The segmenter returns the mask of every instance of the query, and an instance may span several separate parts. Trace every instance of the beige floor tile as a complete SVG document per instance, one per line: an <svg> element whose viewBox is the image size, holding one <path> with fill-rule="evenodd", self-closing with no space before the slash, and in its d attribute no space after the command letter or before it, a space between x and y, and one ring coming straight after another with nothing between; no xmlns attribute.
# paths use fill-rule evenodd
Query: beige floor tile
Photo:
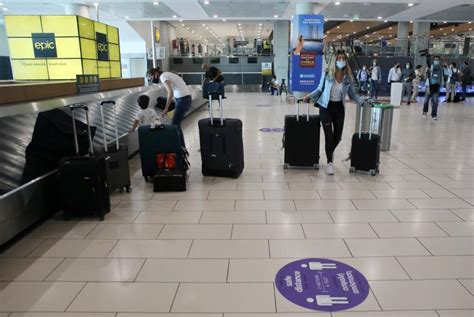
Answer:
<svg viewBox="0 0 474 317"><path fill-rule="evenodd" d="M236 224L243 223L241 224L250 223L259 223L263 224L266 223L266 216L264 211L243 212L227 212L229 213L207 211L203 213L200 223L205 224Z"/></svg>
<svg viewBox="0 0 474 317"><path fill-rule="evenodd" d="M152 199L153 200L205 200L208 198L210 190L189 190L191 191L181 192L157 193L156 192Z"/></svg>
<svg viewBox="0 0 474 317"><path fill-rule="evenodd" d="M156 283L88 283L68 309L68 311L86 312L90 311L101 312L169 312L178 284L174 283L166 283L162 284Z"/></svg>
<svg viewBox="0 0 474 317"><path fill-rule="evenodd" d="M376 198L369 190L363 189L358 190L358 189L350 189L346 190L320 190L318 191L322 199L374 199Z"/></svg>
<svg viewBox="0 0 474 317"><path fill-rule="evenodd" d="M352 200L352 201L358 209L365 210L369 210L390 209L413 209L414 206L404 199L381 199L371 200L365 199L367 200Z"/></svg>
<svg viewBox="0 0 474 317"><path fill-rule="evenodd" d="M452 212L454 213L462 219L466 221L474 221L474 208L470 209L453 209Z"/></svg>
<svg viewBox="0 0 474 317"><path fill-rule="evenodd" d="M107 257L116 258L185 258L187 255L191 244L191 240L120 240Z"/></svg>
<svg viewBox="0 0 474 317"><path fill-rule="evenodd" d="M28 236L32 238L59 239L83 239L93 230L97 223L86 223L76 222L72 223L66 222L59 222L55 223L43 223L35 230Z"/></svg>
<svg viewBox="0 0 474 317"><path fill-rule="evenodd" d="M220 190L226 191L233 190L237 190L237 182L217 183L196 183L192 182L194 183L188 183L187 190L188 191L198 191L215 190L213 191Z"/></svg>
<svg viewBox="0 0 474 317"><path fill-rule="evenodd" d="M166 224L159 236L159 239L188 239L192 240L195 239L230 239L231 237L232 225L206 224Z"/></svg>
<svg viewBox="0 0 474 317"><path fill-rule="evenodd" d="M303 228L305 233L306 238L311 239L338 238L376 238L377 236L370 226L367 224L303 224Z"/></svg>
<svg viewBox="0 0 474 317"><path fill-rule="evenodd" d="M271 191L269 190L285 191L289 190L289 187L287 183L243 183L239 182L238 185L237 189L240 190L260 190Z"/></svg>
<svg viewBox="0 0 474 317"><path fill-rule="evenodd" d="M315 313L309 312L305 312L307 313L244 313L240 314L236 313L226 313L225 312L224 317L330 317L330 313L314 312Z"/></svg>
<svg viewBox="0 0 474 317"><path fill-rule="evenodd" d="M297 210L304 211L332 210L354 210L356 209L354 205L351 200L345 200L339 199L341 200L295 200Z"/></svg>
<svg viewBox="0 0 474 317"><path fill-rule="evenodd" d="M441 187L437 184L433 182L429 181L413 182L408 181L406 182L388 182L389 185L395 189L422 189L420 190L429 189L440 189Z"/></svg>
<svg viewBox="0 0 474 317"><path fill-rule="evenodd" d="M226 282L228 267L228 260L189 259L148 259L137 277L137 282L179 282L183 283L198 282L206 283L215 282Z"/></svg>
<svg viewBox="0 0 474 317"><path fill-rule="evenodd" d="M188 258L214 259L243 258L269 258L269 253L268 242L265 240L195 240L193 244Z"/></svg>
<svg viewBox="0 0 474 317"><path fill-rule="evenodd" d="M42 281L62 260L61 258L0 258L0 281Z"/></svg>
<svg viewBox="0 0 474 317"><path fill-rule="evenodd" d="M270 240L270 252L271 258L294 258L317 257L344 257L351 256L343 240L341 239L321 239L319 240Z"/></svg>
<svg viewBox="0 0 474 317"><path fill-rule="evenodd" d="M390 239L346 239L346 242L353 256L357 257L376 256L406 256L429 255L428 251L414 238L394 238Z"/></svg>
<svg viewBox="0 0 474 317"><path fill-rule="evenodd" d="M118 313L116 317L222 317L222 314L194 314L196 313L190 314L186 313L182 314L176 313Z"/></svg>
<svg viewBox="0 0 474 317"><path fill-rule="evenodd" d="M116 240L87 240L64 239L60 240L48 240L30 254L29 257L74 257L105 257L112 248L116 244Z"/></svg>
<svg viewBox="0 0 474 317"><path fill-rule="evenodd" d="M13 317L115 317L115 313L77 313L55 312L48 312L44 313L36 312L31 312L29 313L13 313L8 316ZM0 314L1 317L5 317L3 316Z"/></svg>
<svg viewBox="0 0 474 317"><path fill-rule="evenodd" d="M371 287L383 310L404 310L443 309L469 309L474 308L474 302L471 295L455 280L438 281L434 280L427 280L423 281L374 281L370 283ZM418 298L423 293L423 299Z"/></svg>
<svg viewBox="0 0 474 317"><path fill-rule="evenodd" d="M430 257L403 257L397 258L412 279L446 279L469 278L474 278L474 256L434 256Z"/></svg>
<svg viewBox="0 0 474 317"><path fill-rule="evenodd" d="M438 225L446 232L451 236L455 237L470 236L474 236L474 222L439 222Z"/></svg>
<svg viewBox="0 0 474 317"><path fill-rule="evenodd" d="M337 312L332 314L333 317L439 317L434 310L432 311L403 311L381 312L352 312L348 313L344 312Z"/></svg>
<svg viewBox="0 0 474 317"><path fill-rule="evenodd" d="M462 283L464 287L474 296L474 279L460 279L461 285ZM471 267L472 269L472 266Z"/></svg>
<svg viewBox="0 0 474 317"><path fill-rule="evenodd" d="M145 212L141 212L135 220L134 223L153 224L153 223L164 224L195 224L199 223L200 217L201 219L202 212L147 212L143 211Z"/></svg>
<svg viewBox="0 0 474 317"><path fill-rule="evenodd" d="M99 224L89 235L87 238L90 239L156 239L164 226L160 224Z"/></svg>
<svg viewBox="0 0 474 317"><path fill-rule="evenodd" d="M270 224L274 223L277 224L292 224L315 223L333 223L332 219L327 211L288 211L286 212L267 212L267 222Z"/></svg>
<svg viewBox="0 0 474 317"><path fill-rule="evenodd" d="M262 224L264 225L256 224L234 224L232 234L232 239L242 240L243 239L305 239L301 225L291 224L268 224L270 225Z"/></svg>
<svg viewBox="0 0 474 317"><path fill-rule="evenodd" d="M230 262L228 277L228 282L233 283L238 283L247 282L251 283L262 282L274 282L277 273L283 266L295 260L287 259L231 259Z"/></svg>
<svg viewBox="0 0 474 317"><path fill-rule="evenodd" d="M295 210L295 206L293 200L240 200L236 202L236 211L254 211L252 210L261 211L288 211Z"/></svg>
<svg viewBox="0 0 474 317"><path fill-rule="evenodd" d="M372 190L372 192L376 197L378 199L398 199L419 198L430 198L428 195L421 190L413 189L399 189L397 190Z"/></svg>
<svg viewBox="0 0 474 317"><path fill-rule="evenodd" d="M317 191L313 190L314 191L285 191L269 190L264 192L264 196L266 200L283 199L281 200L296 199L320 199L320 196L319 196Z"/></svg>
<svg viewBox="0 0 474 317"><path fill-rule="evenodd" d="M310 184L306 183L301 183L293 182L288 184L290 189L290 190L295 191L318 190L341 190L342 188L338 183L318 182L314 182Z"/></svg>
<svg viewBox="0 0 474 317"><path fill-rule="evenodd" d="M474 310L437 310L439 317L470 317L474 316Z"/></svg>
<svg viewBox="0 0 474 317"><path fill-rule="evenodd" d="M275 312L274 289L272 283L250 284L241 283L233 284L228 284L222 283L216 284L212 283L206 284L181 284L179 288L173 305L172 312L245 312Z"/></svg>
<svg viewBox="0 0 474 317"><path fill-rule="evenodd" d="M44 311L45 312L63 311L67 308L69 304L79 292L85 283L63 283L41 282L13 282L11 283L0 283L0 310L10 312Z"/></svg>
<svg viewBox="0 0 474 317"><path fill-rule="evenodd" d="M124 210L143 211L143 210L150 211L171 211L176 204L177 200L165 200L161 201L153 200L135 200L131 201L122 201L113 209L116 211Z"/></svg>
<svg viewBox="0 0 474 317"><path fill-rule="evenodd" d="M264 199L263 191L259 190L247 191L215 191L211 190L208 199L211 200L259 200Z"/></svg>
<svg viewBox="0 0 474 317"><path fill-rule="evenodd" d="M424 210L391 210L392 214L399 220L402 222L424 222L445 221L463 221L449 210L428 210L422 209Z"/></svg>
<svg viewBox="0 0 474 317"><path fill-rule="evenodd" d="M48 276L47 281L84 281L103 282L130 282L134 280L145 260L143 259L65 259L54 271L53 273Z"/></svg>
<svg viewBox="0 0 474 317"><path fill-rule="evenodd" d="M473 207L464 201L460 199L410 199L409 201L419 209L447 209L454 208L454 209L458 208L460 209Z"/></svg>
<svg viewBox="0 0 474 317"><path fill-rule="evenodd" d="M417 223L375 223L371 224L371 225L380 238L385 238L413 237L445 237L448 235L433 223L423 223L419 222Z"/></svg>
<svg viewBox="0 0 474 317"><path fill-rule="evenodd" d="M470 237L450 237L448 238L419 238L420 242L434 255L474 255L474 238Z"/></svg>
<svg viewBox="0 0 474 317"><path fill-rule="evenodd" d="M212 201L204 200L182 200L177 203L174 209L176 211L233 211L235 206L235 200L216 200Z"/></svg>
<svg viewBox="0 0 474 317"><path fill-rule="evenodd" d="M114 211L107 214L103 222L104 223L130 224L133 223L136 218L139 214L141 212L137 211Z"/></svg>
<svg viewBox="0 0 474 317"><path fill-rule="evenodd" d="M455 198L457 197L450 192L444 189L423 189L423 193L424 192L432 198Z"/></svg>
<svg viewBox="0 0 474 317"><path fill-rule="evenodd" d="M409 277L394 257L365 257L361 258L340 258L336 260L354 267L362 273L369 281L382 280L404 280L409 279Z"/></svg>
<svg viewBox="0 0 474 317"><path fill-rule="evenodd" d="M389 190L394 189L386 183L384 182L340 182L339 184L343 190L349 190Z"/></svg>
<svg viewBox="0 0 474 317"><path fill-rule="evenodd" d="M46 241L45 239L32 239L26 238L18 241L7 249L2 253L0 253L0 257L25 257L28 255Z"/></svg>
<svg viewBox="0 0 474 317"><path fill-rule="evenodd" d="M474 198L474 189L456 189L452 190L452 194L453 193L459 197L462 198Z"/></svg>
<svg viewBox="0 0 474 317"><path fill-rule="evenodd" d="M385 210L357 210L353 211L349 210L350 211L331 211L330 214L333 219L335 223L365 223L369 222L373 223L380 222L398 222L396 218L389 211Z"/></svg>

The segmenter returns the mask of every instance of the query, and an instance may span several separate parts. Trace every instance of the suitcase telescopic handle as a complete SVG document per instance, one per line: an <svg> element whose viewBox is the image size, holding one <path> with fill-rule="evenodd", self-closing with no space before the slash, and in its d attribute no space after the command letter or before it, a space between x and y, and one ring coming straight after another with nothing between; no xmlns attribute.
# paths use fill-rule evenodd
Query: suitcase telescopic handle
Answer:
<svg viewBox="0 0 474 317"><path fill-rule="evenodd" d="M118 151L120 147L119 144L118 127L117 122L115 101L111 100L105 100L107 101L102 101L100 104L100 109L103 134L103 143L105 152L108 152L107 139L106 132L104 115L103 106L108 104L112 105L113 113L114 129L116 145L116 150Z"/></svg>
<svg viewBox="0 0 474 317"><path fill-rule="evenodd" d="M79 157L80 153L78 141L76 124L75 119L75 112L76 110L81 109L85 111L87 128L88 133L89 147L89 153L94 156L94 151L93 147L91 130L90 125L88 111L88 107L82 104L75 104L70 106L69 107L71 111L71 112L73 124L74 140L75 144L76 153Z"/></svg>
<svg viewBox="0 0 474 317"><path fill-rule="evenodd" d="M223 106L223 99L221 94L219 94L219 99L220 117L220 121L222 126L224 125L224 121ZM212 98L212 94L209 94L209 112L210 122L212 126L213 124L213 117Z"/></svg>
<svg viewBox="0 0 474 317"><path fill-rule="evenodd" d="M302 99L298 99L296 103L296 118L298 122L299 120L299 107L300 103L302 103L305 101ZM306 105L306 114L307 122L309 122L310 111L309 102L307 102Z"/></svg>
<svg viewBox="0 0 474 317"><path fill-rule="evenodd" d="M371 102L367 99L361 104L361 108L359 122L359 139L361 139L362 131L362 123L363 119L364 107L370 107L370 110L372 110L373 106ZM371 140L372 134L372 130L369 124L369 140Z"/></svg>

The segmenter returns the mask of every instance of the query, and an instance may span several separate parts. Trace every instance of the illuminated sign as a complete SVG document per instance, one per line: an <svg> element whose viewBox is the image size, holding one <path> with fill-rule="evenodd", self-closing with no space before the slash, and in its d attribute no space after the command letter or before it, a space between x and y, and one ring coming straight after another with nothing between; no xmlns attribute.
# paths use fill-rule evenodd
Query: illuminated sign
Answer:
<svg viewBox="0 0 474 317"><path fill-rule="evenodd" d="M101 61L109 61L109 52L107 38L106 34L96 32L97 49L98 55L98 60Z"/></svg>
<svg viewBox="0 0 474 317"><path fill-rule="evenodd" d="M56 42L54 33L32 33L32 38L34 53L35 58L57 57Z"/></svg>

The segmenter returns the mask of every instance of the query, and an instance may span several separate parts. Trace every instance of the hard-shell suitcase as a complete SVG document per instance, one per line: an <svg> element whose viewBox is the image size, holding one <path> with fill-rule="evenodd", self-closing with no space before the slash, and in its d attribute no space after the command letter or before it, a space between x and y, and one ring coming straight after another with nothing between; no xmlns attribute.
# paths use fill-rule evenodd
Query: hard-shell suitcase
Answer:
<svg viewBox="0 0 474 317"><path fill-rule="evenodd" d="M198 121L199 130L201 155L202 161L202 174L205 176L212 176L238 178L244 169L244 153L242 131L242 121L238 119L224 119L223 112L222 95L219 95L220 120L213 118L212 111L212 93L209 96L209 106L210 117Z"/></svg>
<svg viewBox="0 0 474 317"><path fill-rule="evenodd" d="M154 183L153 192L165 192L186 191L187 173L185 169L179 169L181 170L173 169L158 169L155 173L154 179Z"/></svg>
<svg viewBox="0 0 474 317"><path fill-rule="evenodd" d="M351 152L350 156L351 162L350 172L363 171L370 172L374 176L379 173L380 153L380 136L377 134L373 134L369 128L368 132L362 133L362 121L364 108L367 107L372 108L366 100L365 105L361 106L361 111L359 123L359 132L354 134L352 138Z"/></svg>
<svg viewBox="0 0 474 317"><path fill-rule="evenodd" d="M138 130L139 138L140 155L142 171L145 181L151 180L154 176L157 168L156 160L158 153L176 153L178 158L176 162L176 169L186 169L183 156L183 151L181 144L177 127L173 125L161 125L154 127L148 125L144 126L140 126Z"/></svg>
<svg viewBox="0 0 474 317"><path fill-rule="evenodd" d="M302 100L298 100L296 106L296 115L285 115L283 147L284 145L284 168L293 167L312 167L319 170L320 127L320 119L318 115L310 115L309 106L309 102L307 105L307 114L300 116L299 113L299 105Z"/></svg>
<svg viewBox="0 0 474 317"><path fill-rule="evenodd" d="M115 103L114 101L103 101L100 105L101 122L102 124L103 149L97 149L97 157L104 157L105 161L106 175L109 191L111 193L117 190L131 192L131 183L128 156L128 149L127 145L119 143L118 128L117 123ZM106 127L103 107L106 105L112 105L114 131L115 137L115 144L109 145L107 140Z"/></svg>
<svg viewBox="0 0 474 317"><path fill-rule="evenodd" d="M105 158L94 156L94 152L88 114L88 108L83 105L74 105L70 107L73 121L74 139L77 156L64 158L59 162L58 173L59 196L64 218L67 220L71 218L84 217L97 217L102 221L106 213L110 212L110 199L107 185L105 167ZM86 111L87 128L89 139L90 156L84 157L80 156L74 113L78 109L82 109Z"/></svg>

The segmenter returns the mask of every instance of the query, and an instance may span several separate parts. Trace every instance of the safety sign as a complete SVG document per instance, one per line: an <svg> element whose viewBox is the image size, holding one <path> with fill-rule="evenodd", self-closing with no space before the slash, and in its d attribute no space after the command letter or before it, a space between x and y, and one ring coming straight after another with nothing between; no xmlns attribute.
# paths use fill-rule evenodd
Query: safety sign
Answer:
<svg viewBox="0 0 474 317"><path fill-rule="evenodd" d="M334 260L317 258L313 258L295 261L290 263L285 266L277 273L275 282L278 290L285 298L295 304L312 310L332 312L350 309L362 303L367 297L369 293L369 285L367 280L359 271L348 265Z"/></svg>

